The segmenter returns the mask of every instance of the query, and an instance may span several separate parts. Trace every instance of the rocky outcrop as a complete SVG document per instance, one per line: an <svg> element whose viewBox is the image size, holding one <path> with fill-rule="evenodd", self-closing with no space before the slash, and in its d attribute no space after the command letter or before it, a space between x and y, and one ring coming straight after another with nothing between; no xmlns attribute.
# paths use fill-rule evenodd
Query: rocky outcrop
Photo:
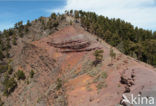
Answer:
<svg viewBox="0 0 156 106"><path fill-rule="evenodd" d="M79 52L90 51L98 49L102 49L100 47L96 46L96 45L91 43L90 41L77 39L78 40L61 41L63 42L57 43L51 42L47 42L47 44L56 48L60 48L60 51L64 53L75 52Z"/></svg>
<svg viewBox="0 0 156 106"><path fill-rule="evenodd" d="M120 80L121 84L123 84L127 86L125 87L129 89L129 86L130 88L133 84L134 86L134 76L135 78L134 70L129 74L127 75L125 71L124 72L121 76L121 82ZM126 92L126 91L125 90L125 92Z"/></svg>

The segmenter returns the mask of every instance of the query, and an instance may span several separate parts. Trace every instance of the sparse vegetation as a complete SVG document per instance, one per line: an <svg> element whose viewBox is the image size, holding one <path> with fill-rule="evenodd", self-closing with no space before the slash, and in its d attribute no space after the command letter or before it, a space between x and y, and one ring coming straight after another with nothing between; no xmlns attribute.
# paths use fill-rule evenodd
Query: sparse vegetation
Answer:
<svg viewBox="0 0 156 106"><path fill-rule="evenodd" d="M102 62L103 58L103 52L105 51L101 50L97 50L94 52L95 60L93 63L94 66L95 64L95 66L100 63Z"/></svg>
<svg viewBox="0 0 156 106"><path fill-rule="evenodd" d="M70 25L72 25L72 21L70 19Z"/></svg>
<svg viewBox="0 0 156 106"><path fill-rule="evenodd" d="M10 56L9 50L10 49L6 48L6 57L9 58Z"/></svg>
<svg viewBox="0 0 156 106"><path fill-rule="evenodd" d="M9 64L8 66L8 74L12 74L13 70L13 69Z"/></svg>
<svg viewBox="0 0 156 106"><path fill-rule="evenodd" d="M89 82L86 86L86 88L89 92L90 91L93 89L90 87L90 83Z"/></svg>
<svg viewBox="0 0 156 106"><path fill-rule="evenodd" d="M104 79L108 78L107 77L107 73L106 72L102 72L101 74L101 78Z"/></svg>
<svg viewBox="0 0 156 106"><path fill-rule="evenodd" d="M29 20L27 20L27 26L31 26L31 24Z"/></svg>
<svg viewBox="0 0 156 106"><path fill-rule="evenodd" d="M0 52L0 60L3 60L4 56L3 52L2 51L1 49Z"/></svg>
<svg viewBox="0 0 156 106"><path fill-rule="evenodd" d="M57 86L56 84L56 89L59 90L62 86L62 80L58 78L56 82Z"/></svg>
<svg viewBox="0 0 156 106"><path fill-rule="evenodd" d="M95 69L92 69L88 70L88 72L89 76L93 77L97 75L98 74L100 70Z"/></svg>
<svg viewBox="0 0 156 106"><path fill-rule="evenodd" d="M18 70L16 73L17 80L25 80L26 77L23 71L22 70Z"/></svg>
<svg viewBox="0 0 156 106"><path fill-rule="evenodd" d="M96 89L102 89L103 87L107 87L107 84L105 82L102 82L98 83L96 87L98 88Z"/></svg>
<svg viewBox="0 0 156 106"><path fill-rule="evenodd" d="M23 37L23 33L21 33L18 35L22 38Z"/></svg>
<svg viewBox="0 0 156 106"><path fill-rule="evenodd" d="M51 19L54 19L55 20L57 16L55 13L52 13L51 15Z"/></svg>
<svg viewBox="0 0 156 106"><path fill-rule="evenodd" d="M106 72L103 72L99 74L93 81L93 82L98 84L97 85L96 87L99 89L102 89L103 87L107 87L107 83L106 85L105 80L108 76Z"/></svg>
<svg viewBox="0 0 156 106"><path fill-rule="evenodd" d="M29 84L30 82L28 78L26 81L26 84Z"/></svg>
<svg viewBox="0 0 156 106"><path fill-rule="evenodd" d="M73 16L73 10L70 10L70 15Z"/></svg>
<svg viewBox="0 0 156 106"><path fill-rule="evenodd" d="M41 100L41 97L38 97L37 102L38 104Z"/></svg>
<svg viewBox="0 0 156 106"><path fill-rule="evenodd" d="M31 70L30 73L30 78L33 78L34 74L35 74L33 70Z"/></svg>
<svg viewBox="0 0 156 106"><path fill-rule="evenodd" d="M4 104L4 103L0 97L0 106L3 106Z"/></svg>
<svg viewBox="0 0 156 106"><path fill-rule="evenodd" d="M74 13L75 18L78 19L79 17L79 11L75 10Z"/></svg>
<svg viewBox="0 0 156 106"><path fill-rule="evenodd" d="M16 35L13 35L13 40L12 41L13 45L17 45L17 40Z"/></svg>
<svg viewBox="0 0 156 106"><path fill-rule="evenodd" d="M112 65L112 60L116 58L116 52L115 54L112 48L110 50L111 62Z"/></svg>
<svg viewBox="0 0 156 106"><path fill-rule="evenodd" d="M0 65L0 73L3 73L7 71L8 70L8 66L6 65Z"/></svg>
<svg viewBox="0 0 156 106"><path fill-rule="evenodd" d="M17 87L17 83L14 78L9 78L8 74L7 76L6 74L5 79L3 83L4 87L4 92L2 93L6 96L9 96L15 89Z"/></svg>

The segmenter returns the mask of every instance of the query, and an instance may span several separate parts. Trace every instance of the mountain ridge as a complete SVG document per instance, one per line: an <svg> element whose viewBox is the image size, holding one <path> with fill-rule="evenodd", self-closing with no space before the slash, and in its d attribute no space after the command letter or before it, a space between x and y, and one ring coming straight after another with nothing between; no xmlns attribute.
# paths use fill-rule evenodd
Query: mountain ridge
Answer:
<svg viewBox="0 0 156 106"><path fill-rule="evenodd" d="M91 32L90 28L87 29L82 23L80 18L76 16L78 11L76 11L74 17L68 13L64 16L62 15L58 16L55 14L51 15L50 19L42 17L35 21L24 26L20 22L15 26L19 27L15 29L19 35L24 34L20 38L16 36L16 44L6 45L9 47L9 51L5 47L3 53L10 54L1 61L5 67L1 67L3 71L0 76L1 99L0 103L6 105L6 106L11 105L16 106L25 105L50 106L48 105L61 106L102 106L127 105L121 103L122 97L122 93L127 95L132 93L136 95L140 93L144 94L145 92L148 94L145 96L149 96L150 92L146 92L150 90L154 92L156 81L154 80L156 75L155 68L152 66L126 55L122 53L117 49L106 43L107 41L102 38ZM7 39L11 39L14 34L6 38ZM26 34L27 28L28 26L28 31ZM91 13L85 13L88 14L93 14ZM155 51L151 51L152 53Z"/></svg>
<svg viewBox="0 0 156 106"><path fill-rule="evenodd" d="M154 79L156 74L153 70L155 69L151 66L138 61L121 53L116 49L112 48L115 54L116 54L116 58L111 61L110 53L111 46L106 43L103 43L102 39L97 40L95 35L92 35L84 30L81 26L77 25L71 25L73 26L68 26L53 34L43 38L37 41L34 41L30 44L24 44L27 45L23 47L23 49L20 54L23 58L19 59L26 62L23 63L19 61L19 66L16 68L23 67L22 64L26 66L22 69L28 79L30 70L34 70L35 73L34 78L28 80L31 82L28 85L22 81L12 94L7 99L6 105L17 105L21 104L30 105L49 105L64 106L62 105L81 106L87 105L100 106L106 105L109 106L113 106L117 104L120 104L120 100L122 100L122 94L126 92L127 93L132 93L136 94L139 92L145 92L141 89L143 85L145 90L149 87L152 87L155 83ZM84 40L88 40L93 43L96 42L97 46L102 45L100 49L104 51L102 54L103 58L101 62L95 66L92 64L95 60L94 53L97 50L78 52L80 51L65 53L59 50L63 48L57 48L53 45L49 45L48 43L58 38L59 42L80 40L82 39L78 36L81 34ZM135 79L131 78L132 74L133 75ZM24 53L23 50L27 50ZM109 99L105 98L112 97ZM18 98L23 98L22 100Z"/></svg>

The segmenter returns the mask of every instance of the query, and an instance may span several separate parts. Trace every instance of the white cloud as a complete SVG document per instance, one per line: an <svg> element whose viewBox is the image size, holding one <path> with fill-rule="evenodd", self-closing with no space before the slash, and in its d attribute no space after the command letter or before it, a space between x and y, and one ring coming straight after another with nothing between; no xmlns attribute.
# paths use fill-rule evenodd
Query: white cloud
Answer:
<svg viewBox="0 0 156 106"><path fill-rule="evenodd" d="M12 28L14 27L14 24L12 23L1 23L0 26L0 31L4 31L2 30Z"/></svg>
<svg viewBox="0 0 156 106"><path fill-rule="evenodd" d="M71 10L69 9L78 10L93 11L100 15L108 16L110 18L120 18L126 21L130 22L134 25L140 27L144 27L142 28L156 30L156 5L155 0L67 0L67 2L65 6L61 9L49 10L51 12L61 12L61 13L65 11L66 10Z"/></svg>

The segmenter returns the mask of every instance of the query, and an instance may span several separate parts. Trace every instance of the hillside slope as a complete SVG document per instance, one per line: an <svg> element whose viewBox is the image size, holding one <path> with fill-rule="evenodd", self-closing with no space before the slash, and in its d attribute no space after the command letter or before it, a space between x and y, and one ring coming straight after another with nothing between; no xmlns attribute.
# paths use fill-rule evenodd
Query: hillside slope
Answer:
<svg viewBox="0 0 156 106"><path fill-rule="evenodd" d="M155 69L151 66L130 57L123 54L116 49L112 47L96 36L91 34L86 31L78 24L73 24L62 29L48 36L36 41L33 41L29 43L25 43L17 50L12 63L15 67L15 69L23 70L27 78L18 82L18 86L10 96L6 97L2 96L2 100L5 106L19 106L23 105L30 106L80 106L114 106L121 103L122 98L122 94L126 93L126 95L132 93L136 95L142 93L146 92L146 96L150 96L148 91L154 91L156 82L155 78L156 74ZM102 60L95 65L94 62L96 58L94 54L97 50L102 50ZM34 69L34 77L30 79L29 73ZM116 56L114 58L110 56L110 51L113 50L113 52Z"/></svg>

